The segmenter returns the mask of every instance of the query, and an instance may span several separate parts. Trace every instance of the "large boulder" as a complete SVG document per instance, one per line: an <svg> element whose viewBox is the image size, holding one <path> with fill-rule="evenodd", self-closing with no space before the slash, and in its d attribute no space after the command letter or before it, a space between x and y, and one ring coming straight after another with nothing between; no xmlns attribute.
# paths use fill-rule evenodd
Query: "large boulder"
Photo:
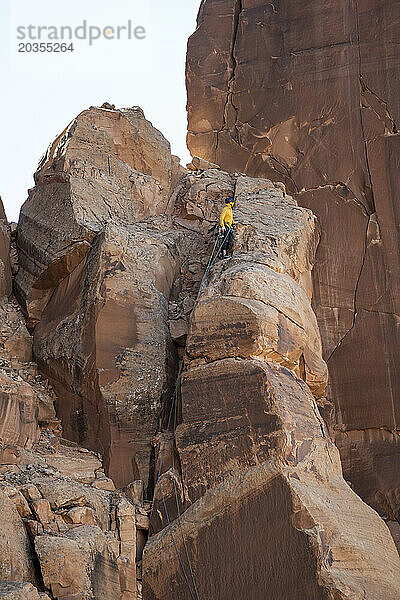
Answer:
<svg viewBox="0 0 400 600"><path fill-rule="evenodd" d="M183 423L177 428L176 441L182 478L176 472L178 500L182 516L178 519L172 485L165 479L162 484L172 524L171 529L190 584L195 589L188 562L191 566L199 597L213 595L223 598L239 599L246 595L253 598L286 598L291 600L339 598L343 599L396 600L398 595L400 559L385 523L351 490L342 477L339 453L326 434L314 400L304 383L283 367L271 365L263 361L227 359L189 370L182 380ZM144 600L162 599L170 596L184 600L189 593L179 576L179 562L169 526L165 522L165 528L151 538L144 550ZM158 511L166 517L158 492Z"/></svg>
<svg viewBox="0 0 400 600"><path fill-rule="evenodd" d="M88 254L95 236L110 222L129 224L163 212L182 171L177 158L172 156L169 143L145 118L141 109L137 108L114 110L94 108L84 111L55 139L42 159L35 175L36 183L21 211L17 238L20 263L20 269L16 278L16 289L32 325L39 319L50 295L60 282L73 272Z"/></svg>
<svg viewBox="0 0 400 600"><path fill-rule="evenodd" d="M119 588L119 578L116 558L108 547L106 538L99 528L95 526L85 525L71 530L62 537L43 535L35 538L35 547L40 563L44 584L57 600L67 599L86 600L93 598L97 600L107 600L111 597L118 599L122 598ZM136 588L134 592L136 597Z"/></svg>
<svg viewBox="0 0 400 600"><path fill-rule="evenodd" d="M314 304L330 374L330 399L336 404L339 433L337 441L343 457L346 478L352 481L357 491L385 516L389 503L398 513L400 481L398 442L400 383L397 365L400 346L398 333L399 297L399 171L400 135L396 132L400 116L400 102L397 90L400 73L400 61L394 49L392 27L400 16L399 4L392 0L347 2L331 0L322 4L314 0L271 2L264 0L206 0L201 3L197 29L189 40L187 57L188 143L192 155L219 165L224 169L283 182L300 204L313 210L323 230L314 271Z"/></svg>

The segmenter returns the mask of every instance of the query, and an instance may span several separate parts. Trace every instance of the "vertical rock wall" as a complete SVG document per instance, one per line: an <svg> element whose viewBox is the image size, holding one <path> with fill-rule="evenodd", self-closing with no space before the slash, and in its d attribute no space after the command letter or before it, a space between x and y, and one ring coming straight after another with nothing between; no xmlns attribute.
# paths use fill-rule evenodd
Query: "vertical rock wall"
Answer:
<svg viewBox="0 0 400 600"><path fill-rule="evenodd" d="M205 283L193 311L180 390L175 441L167 439L167 452L163 452L162 473L156 489L151 522L153 534L145 548L143 560L144 600L205 597L232 598L345 599L394 599L398 596L400 560L387 527L376 513L361 501L343 480L338 450L331 441L317 404L322 404L328 377L317 324L304 284L312 268L317 237L315 217L267 181L238 177L235 189L237 224L233 258L217 263Z"/></svg>
<svg viewBox="0 0 400 600"><path fill-rule="evenodd" d="M397 131L400 114L398 87L400 64L397 51L399 4L391 0L357 0L320 3L315 1L207 0L201 3L196 31L188 42L187 75L189 123L188 142L191 153L225 168L284 182L301 206L311 208L321 224L322 235L314 271L314 307L318 320L330 374L330 396L337 408L337 442L341 450L346 478L352 481L358 493L386 517L399 518L399 415L398 338L399 224L399 138Z"/></svg>

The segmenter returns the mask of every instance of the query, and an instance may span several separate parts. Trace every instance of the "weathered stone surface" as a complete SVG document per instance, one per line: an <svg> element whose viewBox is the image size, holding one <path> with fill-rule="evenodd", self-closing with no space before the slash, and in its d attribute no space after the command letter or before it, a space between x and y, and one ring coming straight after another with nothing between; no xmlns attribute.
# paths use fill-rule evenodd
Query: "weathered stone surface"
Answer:
<svg viewBox="0 0 400 600"><path fill-rule="evenodd" d="M2 490L8 497L13 503L17 510L20 517L27 518L31 518L32 514L27 501L25 497L20 490L10 487L2 487Z"/></svg>
<svg viewBox="0 0 400 600"><path fill-rule="evenodd" d="M192 154L220 165L222 169L283 181L301 205L312 209L321 224L322 233L314 276L314 303L331 377L329 396L338 409L340 429L352 431L379 427L388 431L397 430L400 390L397 363L399 352L398 320L399 310L399 165L400 138L397 129L400 113L399 95L395 92L400 76L400 65L392 30L400 15L399 4L390 0L345 2L285 1L276 3L259 0L205 0L200 7L197 30L188 42L187 77L189 123L188 142ZM356 470L364 464L365 444L353 443L351 456L338 440L344 461L346 478L352 481L363 498L386 493L389 487L399 487L399 473L394 445L389 442L383 453L387 456L384 469L378 476L366 470L361 474ZM367 451L371 456L377 451L381 460L382 453L373 443Z"/></svg>
<svg viewBox="0 0 400 600"><path fill-rule="evenodd" d="M136 505L142 505L144 497L143 481L135 481L128 485L124 490L124 492L129 499Z"/></svg>
<svg viewBox="0 0 400 600"><path fill-rule="evenodd" d="M39 318L52 290L84 260L95 237L109 221L130 223L163 212L181 172L178 159L171 155L169 143L144 117L140 108L113 110L93 108L81 113L52 144L43 158L35 175L36 185L22 209L18 230L18 246L20 257L20 269L16 279L17 289L32 322Z"/></svg>
<svg viewBox="0 0 400 600"><path fill-rule="evenodd" d="M36 485L40 489L42 496L48 500L53 510L63 509L67 509L78 506L87 506L94 510L96 517L97 523L105 532L108 528L109 522L109 510L110 502L109 493L93 489L89 487L70 480L59 478L49 477L36 480Z"/></svg>
<svg viewBox="0 0 400 600"><path fill-rule="evenodd" d="M108 551L106 538L99 528L86 525L72 530L61 537L56 537L44 535L35 538L35 548L38 555L45 586L50 589L53 596L58 600L63 598L85 600L94 597L99 600L106 600L114 596L118 600L122 597L119 591L118 571L114 555Z"/></svg>
<svg viewBox="0 0 400 600"><path fill-rule="evenodd" d="M37 589L33 585L29 583L11 582L0 582L0 598L3 600L50 600L46 593L39 593Z"/></svg>
<svg viewBox="0 0 400 600"><path fill-rule="evenodd" d="M198 157L194 156L191 162L187 167L191 170L200 170L217 169L220 167L219 166L215 164L209 162L205 160Z"/></svg>
<svg viewBox="0 0 400 600"><path fill-rule="evenodd" d="M227 357L262 357L267 360L276 361L299 373L303 368L305 379L317 397L324 397L327 381L327 368L321 357L322 348L317 323L306 293L290 275L301 281L308 281L317 238L315 221L311 213L299 207L270 185L268 189L262 189L263 181L259 180L259 190L254 179L239 178L236 188L236 212L238 220L233 259L217 264L193 316L190 334L187 343L187 353L192 358L203 359L208 362Z"/></svg>
<svg viewBox="0 0 400 600"><path fill-rule="evenodd" d="M189 592L178 577L179 565L174 544L182 555L190 587L195 587L187 564L190 558L199 596L229 598L264 597L266 591L271 598L374 599L398 598L400 560L388 529L377 514L360 500L343 479L339 453L331 441L311 390L323 405L326 376L318 328L304 289L297 283L309 281L315 247L311 214L279 191L279 200L260 184L260 191L246 184L246 192L235 197L240 217L231 259L218 263L207 279L193 311L177 412L179 420L174 439L167 436L160 478L157 486L151 519L151 535L143 556L143 599L185 598ZM278 335L270 336L275 325Z"/></svg>
<svg viewBox="0 0 400 600"><path fill-rule="evenodd" d="M38 399L32 387L20 378L17 381L0 370L0 439L3 444L15 444L23 447L30 448L39 440L38 414Z"/></svg>
<svg viewBox="0 0 400 600"><path fill-rule="evenodd" d="M25 322L20 309L14 299L3 298L0 302L0 349L1 357L10 360L15 359L22 363L26 363L32 361L32 339L27 330Z"/></svg>
<svg viewBox="0 0 400 600"><path fill-rule="evenodd" d="M29 540L22 521L13 503L4 492L0 489L0 522L1 526L0 547L0 580L11 581L26 581L36 583L36 578L32 552Z"/></svg>
<svg viewBox="0 0 400 600"><path fill-rule="evenodd" d="M96 525L96 521L94 515L94 513L92 509L88 507L76 507L69 510L64 516L64 520L68 523L74 524L91 525Z"/></svg>
<svg viewBox="0 0 400 600"><path fill-rule="evenodd" d="M154 481L153 440L166 409L166 401L171 395L177 370L178 350L169 329L179 322L180 332L171 331L177 344L184 344L188 321L214 239L214 229L226 196L232 194L235 186L246 185L233 176L214 169L185 175L170 194L181 171L173 157L168 158L165 144L137 110L134 114L151 142L140 149L132 148L130 116L121 111L106 112L93 109L80 115L36 174L37 183L22 211L18 232L20 267L16 280L17 290L34 331L34 353L42 372L49 378L57 394L57 413L63 424L64 436L103 454L107 473L119 488L139 479L144 481L147 494L151 495ZM131 176L140 174L138 169L143 169L140 190L132 187ZM118 152L130 155L129 161L115 158L115 140L119 140ZM66 193L53 189L60 179L69 183ZM49 208L53 192L58 198L57 216ZM111 167L103 163L105 147L113 158ZM153 168L146 167L141 158L141 151L148 153L146 160ZM152 193L151 200L144 207L142 195ZM270 181L263 186L280 196ZM257 188L256 182L248 181L247 186ZM304 264L295 267L301 276Z"/></svg>
<svg viewBox="0 0 400 600"><path fill-rule="evenodd" d="M45 452L45 459L47 464L56 469L65 476L70 477L79 483L90 484L94 484L96 480L97 472L102 468L102 464L99 458L94 454L90 452L83 453L77 448L72 448L62 445L50 453Z"/></svg>
<svg viewBox="0 0 400 600"><path fill-rule="evenodd" d="M103 454L107 471L119 487L138 479L148 480L153 437L157 429L164 396L169 394L177 354L168 329L168 302L174 282L180 275L180 241L184 236L189 246L194 234L174 231L172 221L157 217L166 210L178 179L184 172L162 135L147 122L139 109L115 111L92 109L81 114L49 150L36 175L37 184L23 208L18 231L20 269L16 279L17 291L24 304L31 326L38 322L34 334L35 355L43 372L51 379L57 394L57 411L63 423L64 435ZM175 197L171 199L170 212L174 209ZM54 193L57 197L57 207L53 201ZM148 364L155 366L151 373Z"/></svg>
<svg viewBox="0 0 400 600"><path fill-rule="evenodd" d="M221 597L241 598L246 594L257 598L267 588L272 598L343 598L396 599L398 592L398 556L389 532L381 519L354 494L342 479L338 451L323 433L322 422L311 395L303 384L284 368L256 360L242 361L228 359L190 370L182 383L183 423L177 430L177 443L182 471L183 487L180 498L184 513L180 523L173 522L174 534L183 557L182 529L186 539L200 597L213 593ZM179 567L168 527L149 540L144 552L144 599L163 598L170 592L177 598L185 598L188 592L176 578ZM170 515L176 516L176 508L170 500ZM207 555L207 569L203 564Z"/></svg>
<svg viewBox="0 0 400 600"><path fill-rule="evenodd" d="M99 490L91 486L82 484L60 474L56 477L50 474L50 469L41 469L40 464L34 470L31 464L17 474L3 474L0 491L11 507L15 506L24 516L25 533L21 520L20 525L25 534L24 541L29 549L32 542L37 552L34 563L38 570L36 574L39 581L43 580L55 600L67 598L77 600L86 598L128 600L136 600L136 536L135 507L124 497L117 494ZM15 540L8 536L8 527L13 532L14 522L10 518L10 524L4 525L6 550L4 557L9 561L15 558L16 566L10 572L17 573L18 578L36 582L35 573L29 576L21 572L23 563L18 545L18 528ZM9 512L5 510L5 519L9 519ZM0 524L3 529L3 521L0 517ZM4 549L0 544L0 553Z"/></svg>
<svg viewBox="0 0 400 600"><path fill-rule="evenodd" d="M50 503L44 499L39 499L41 500L36 500L31 503L32 510L37 520L41 522L44 525L51 523L54 519L50 506Z"/></svg>
<svg viewBox="0 0 400 600"><path fill-rule="evenodd" d="M0 300L5 296L9 296L11 293L12 285L12 281L10 257L10 236L6 217L1 197L0 200Z"/></svg>

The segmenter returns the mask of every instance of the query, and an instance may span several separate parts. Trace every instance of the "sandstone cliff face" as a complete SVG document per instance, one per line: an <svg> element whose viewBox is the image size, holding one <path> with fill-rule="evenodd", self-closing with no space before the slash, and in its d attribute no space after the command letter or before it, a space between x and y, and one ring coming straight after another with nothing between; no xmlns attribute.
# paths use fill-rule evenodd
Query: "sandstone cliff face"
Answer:
<svg viewBox="0 0 400 600"><path fill-rule="evenodd" d="M341 451L346 478L352 481L355 490L385 517L399 517L399 381L397 365L399 352L398 327L399 220L398 211L399 137L396 130L400 115L399 96L396 91L400 66L396 51L395 24L400 15L399 4L390 0L342 2L235 0L205 1L201 3L197 29L189 41L187 67L189 125L188 142L191 153L225 168L284 182L301 206L311 208L318 218L322 232L314 275L314 304L330 374L329 396L337 408L337 442Z"/></svg>
<svg viewBox="0 0 400 600"><path fill-rule="evenodd" d="M174 447L170 439L163 471L155 493L152 517L152 536L145 548L143 562L144 599L148 600L191 597L249 598L337 599L398 598L399 558L388 530L376 513L365 505L343 480L338 450L332 443L316 404L325 394L327 375L317 323L301 281L308 281L316 245L316 225L314 216L278 191L267 181L238 177L235 189L238 223L232 260L219 262L206 282L193 311L187 344ZM186 587L177 559L178 547L190 590Z"/></svg>
<svg viewBox="0 0 400 600"><path fill-rule="evenodd" d="M112 108L86 110L53 142L38 169L35 186L23 208L17 236L18 264L13 260L14 283L32 338L14 298L4 296L0 344L0 526L5 534L0 550L0 597L65 600L141 600L196 597L187 559L191 562L200 597L249 597L299 598L395 600L399 587L400 560L386 524L344 482L338 452L327 431L332 427L332 407L326 396L328 377L317 320L311 306L311 274L321 233L315 215L270 181L222 171L213 164L194 160L194 172L187 173L170 153L168 142L145 118L141 110ZM235 195L237 224L232 258L214 263L206 279L202 279L215 239L215 224L227 195ZM180 552L191 590L186 589L174 543ZM3 263L12 270L7 249Z"/></svg>
<svg viewBox="0 0 400 600"><path fill-rule="evenodd" d="M154 222L146 223L146 219L164 212L180 172L179 161L171 155L168 142L144 117L140 109L115 110L91 109L82 113L50 147L36 175L36 184L22 210L18 233L20 268L16 278L17 292L23 303L31 327L39 321L34 333L34 351L41 368L51 379L57 393L57 408L67 436L103 453L110 473L118 485L122 486L136 479L148 479L152 438L157 429L163 394L168 393L174 355L168 329L168 303L171 287L179 271L178 235L164 235Z"/></svg>

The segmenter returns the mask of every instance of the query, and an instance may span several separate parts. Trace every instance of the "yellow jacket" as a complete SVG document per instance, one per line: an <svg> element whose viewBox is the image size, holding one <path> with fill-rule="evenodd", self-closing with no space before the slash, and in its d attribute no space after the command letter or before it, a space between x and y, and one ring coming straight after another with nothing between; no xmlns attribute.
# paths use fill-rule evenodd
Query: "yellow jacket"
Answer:
<svg viewBox="0 0 400 600"><path fill-rule="evenodd" d="M227 204L224 208L221 213L220 218L220 226L223 227L227 226L231 227L234 223L233 213L231 205Z"/></svg>

